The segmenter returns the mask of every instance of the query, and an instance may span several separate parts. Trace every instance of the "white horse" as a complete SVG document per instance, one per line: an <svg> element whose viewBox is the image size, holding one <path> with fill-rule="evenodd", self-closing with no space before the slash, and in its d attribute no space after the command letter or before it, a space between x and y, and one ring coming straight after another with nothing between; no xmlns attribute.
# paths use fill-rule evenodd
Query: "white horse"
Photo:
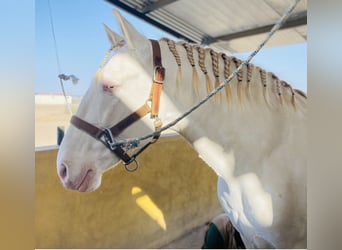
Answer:
<svg viewBox="0 0 342 250"><path fill-rule="evenodd" d="M220 92L212 99L172 128L190 142L199 155L218 175L218 196L222 207L240 234L247 248L306 248L307 227L306 206L306 117L307 98L305 94L282 81L272 74L250 64ZM156 129L155 124L161 121L165 124L172 121L197 102L233 71L242 61L216 52L183 42L175 43L167 39L162 39L154 44L143 36L117 12L113 11L119 23L123 37L115 33L105 26L109 40L116 53L100 68L79 107L74 120L68 130L59 149L57 160L57 170L62 183L66 188L81 191L91 191L100 187L102 174L119 163L121 159L127 161L125 152L110 152L110 142L115 143L118 138L127 139L145 135ZM152 78L157 78L153 84L160 86L159 80L164 80L162 93L156 94L157 104L145 101L150 98ZM101 128L109 128L130 116L134 121L123 127L117 126L111 134ZM158 62L165 68L165 78L161 77L162 73ZM155 108L157 109L157 115L145 115ZM160 45L161 54L159 60L157 50Z"/></svg>

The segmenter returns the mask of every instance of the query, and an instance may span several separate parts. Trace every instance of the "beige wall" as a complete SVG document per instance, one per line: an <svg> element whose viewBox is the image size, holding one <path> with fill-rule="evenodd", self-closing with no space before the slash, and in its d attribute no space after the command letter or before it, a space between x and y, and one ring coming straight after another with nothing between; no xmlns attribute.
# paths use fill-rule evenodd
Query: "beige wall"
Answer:
<svg viewBox="0 0 342 250"><path fill-rule="evenodd" d="M66 105L64 103L63 105L53 104L48 105L44 104L35 104L35 146L40 147L52 145L57 145L57 126L63 127L67 130L71 116ZM71 106L74 113L77 108L78 104L72 104Z"/></svg>
<svg viewBox="0 0 342 250"><path fill-rule="evenodd" d="M36 152L36 171L35 222L36 248L159 248L190 231L194 228L205 223L222 211L218 202L216 192L216 184L217 178L214 172L202 162L191 148L182 138L178 137L161 138L159 142L151 147L139 157L140 168L137 172L129 173L120 165L104 174L101 187L93 193L80 193L64 189L59 182L56 172L55 162L57 151L55 150ZM183 249L187 246L178 246Z"/></svg>

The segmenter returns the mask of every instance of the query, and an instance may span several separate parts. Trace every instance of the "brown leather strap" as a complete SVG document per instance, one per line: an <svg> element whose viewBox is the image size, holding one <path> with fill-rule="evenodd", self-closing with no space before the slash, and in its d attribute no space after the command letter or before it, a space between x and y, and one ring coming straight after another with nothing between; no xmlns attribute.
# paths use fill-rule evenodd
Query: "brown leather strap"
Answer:
<svg viewBox="0 0 342 250"><path fill-rule="evenodd" d="M150 107L145 103L145 104L125 118L118 123L114 126L110 128L111 132L114 137L118 135L124 130L131 125L146 115L151 111Z"/></svg>
<svg viewBox="0 0 342 250"><path fill-rule="evenodd" d="M157 66L162 67L161 54L159 43L158 41L151 39L150 40L152 45L153 57L153 67L155 68Z"/></svg>
<svg viewBox="0 0 342 250"><path fill-rule="evenodd" d="M129 164L136 159L131 157L120 147L116 147L113 149L110 148L110 146L105 140L101 140L101 136L105 134L104 130L97 127L74 115L72 117L70 122L76 127L81 130L85 132L89 135L103 143L106 146L111 149L111 151L115 153L119 158L125 162L125 164ZM121 133L125 129L131 125L150 112L150 108L145 102L145 104L111 128L112 136L114 137Z"/></svg>
<svg viewBox="0 0 342 250"><path fill-rule="evenodd" d="M165 76L165 69L162 65L161 54L159 43L158 41L154 40L150 40L152 45L153 55L153 70L154 68L153 76L153 80L150 97L151 103L151 118L154 118L158 116L159 112L160 103L160 99L162 91L162 87Z"/></svg>
<svg viewBox="0 0 342 250"><path fill-rule="evenodd" d="M145 102L145 104L129 115L112 127L110 129L111 132L114 137L118 135L124 130L131 125L150 112L150 108ZM72 117L70 122L79 129L84 131L94 138L99 139L103 133L103 130L85 121L74 115Z"/></svg>
<svg viewBox="0 0 342 250"><path fill-rule="evenodd" d="M71 125L72 124L79 129L85 132L89 135L95 138L95 139L99 139L103 132L103 130L95 126L80 118L75 115L73 115L70 121Z"/></svg>

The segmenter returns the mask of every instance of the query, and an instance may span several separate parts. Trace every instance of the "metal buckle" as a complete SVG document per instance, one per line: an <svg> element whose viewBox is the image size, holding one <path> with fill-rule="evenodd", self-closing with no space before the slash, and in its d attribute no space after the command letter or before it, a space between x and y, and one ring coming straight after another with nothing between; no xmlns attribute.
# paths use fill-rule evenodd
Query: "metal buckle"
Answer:
<svg viewBox="0 0 342 250"><path fill-rule="evenodd" d="M162 84L164 83L165 72L165 68L160 66L156 66L154 69L153 81L157 83ZM157 73L162 75L162 80L158 80L156 79Z"/></svg>
<svg viewBox="0 0 342 250"><path fill-rule="evenodd" d="M103 130L105 137L105 141L111 150L114 151L116 148L115 143L116 145L115 140L110 129L108 128L104 128Z"/></svg>

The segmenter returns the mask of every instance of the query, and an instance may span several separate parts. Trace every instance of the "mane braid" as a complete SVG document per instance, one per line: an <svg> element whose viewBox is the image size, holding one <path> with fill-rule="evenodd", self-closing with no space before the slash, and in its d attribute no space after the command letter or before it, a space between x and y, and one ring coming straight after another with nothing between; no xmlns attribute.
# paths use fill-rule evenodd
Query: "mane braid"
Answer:
<svg viewBox="0 0 342 250"><path fill-rule="evenodd" d="M241 60L235 57L232 57L232 59L234 63L236 68L238 68L242 62ZM243 78L243 76L242 71L239 71L237 75L237 78L239 82L242 82Z"/></svg>
<svg viewBox="0 0 342 250"><path fill-rule="evenodd" d="M176 81L176 85L179 90L181 88L179 88L182 82L181 62L181 61L180 57L176 48L176 46L175 42L171 40L166 38L162 38L163 41L166 41L169 49L173 55L175 59L178 66Z"/></svg>
<svg viewBox="0 0 342 250"><path fill-rule="evenodd" d="M196 95L198 96L198 77L195 65L195 63L193 55L193 47L188 43L182 43L182 46L185 48L187 55L188 60L192 67L192 83L193 87L195 90Z"/></svg>
<svg viewBox="0 0 342 250"><path fill-rule="evenodd" d="M279 78L272 73L272 79L275 83L277 88L277 93L279 97L280 104L283 105L283 98L281 90L281 86Z"/></svg>
<svg viewBox="0 0 342 250"><path fill-rule="evenodd" d="M285 81L281 80L280 82L283 87L286 88L290 89L291 93L291 103L294 109L296 109L295 100L295 94L293 89L292 86Z"/></svg>
<svg viewBox="0 0 342 250"><path fill-rule="evenodd" d="M201 69L201 70L205 76L206 82L206 87L207 93L209 93L213 90L210 79L208 75L208 72L205 65L205 49L202 48L198 46L196 48L198 52L198 62Z"/></svg>
<svg viewBox="0 0 342 250"><path fill-rule="evenodd" d="M262 69L259 69L261 80L261 81L263 85L263 87L267 87L266 78L266 71Z"/></svg>
<svg viewBox="0 0 342 250"><path fill-rule="evenodd" d="M230 75L231 74L230 67L231 62L230 57L229 58L226 54L222 53L221 56L223 60L224 64L224 78L227 79ZM225 88L226 97L229 103L231 103L232 99L232 94L231 85L226 83Z"/></svg>
<svg viewBox="0 0 342 250"><path fill-rule="evenodd" d="M267 99L267 92L266 94L267 88L267 80L266 82L267 78L266 80L267 75L266 71L260 68L259 69L259 70L261 81L263 88L263 96L266 103L266 104L270 104L269 103Z"/></svg>
<svg viewBox="0 0 342 250"><path fill-rule="evenodd" d="M243 78L242 69L238 72L237 77L238 82L237 85L237 92L238 98L241 104L242 102L242 84ZM242 62L242 61L235 57L232 57L232 61L234 62L235 68L235 69L239 67Z"/></svg>
<svg viewBox="0 0 342 250"><path fill-rule="evenodd" d="M250 97L250 88L252 75L253 65L249 64L247 64L247 85L246 90L247 94L247 98L248 100L252 99Z"/></svg>
<svg viewBox="0 0 342 250"><path fill-rule="evenodd" d="M212 63L212 68L215 79L215 88L216 88L220 85L219 76L219 54L213 50L211 49L210 48L210 52ZM215 96L216 100L220 101L221 100L220 95L222 93L219 93Z"/></svg>
<svg viewBox="0 0 342 250"><path fill-rule="evenodd" d="M188 61L192 68L192 86L197 97L199 94L199 80L196 68L196 62L201 70L205 77L206 90L208 94L220 85L220 59L223 64L223 75L224 79L228 79L232 72L241 65L242 61L238 58L221 53L216 52L212 49L208 48L203 48L197 45L193 45L182 41L177 43L167 38L163 38L160 40L166 42L170 51L172 54L178 67L176 82L178 90L182 80L182 69L181 57L177 50L177 45L184 48L187 56ZM245 93L247 100L251 100L251 87L253 74L253 70L256 70L259 74L262 86L262 93L266 104L270 107L272 106L268 90L272 93L278 102L281 107L288 99L291 103L292 107L296 110L296 99L299 96L306 99L307 97L305 93L299 90L293 88L286 82L281 80L274 74L251 64L246 64L246 66L236 74L237 81L236 86L237 97L240 103L242 103L243 92ZM212 84L206 66L206 56L207 52L210 56L212 67L212 72L215 79L214 87ZM227 101L230 105L233 100L232 84L226 84L224 87ZM221 93L219 93L211 100L220 101L222 96ZM193 51L197 51L198 59L195 61ZM269 89L268 85L272 85Z"/></svg>

